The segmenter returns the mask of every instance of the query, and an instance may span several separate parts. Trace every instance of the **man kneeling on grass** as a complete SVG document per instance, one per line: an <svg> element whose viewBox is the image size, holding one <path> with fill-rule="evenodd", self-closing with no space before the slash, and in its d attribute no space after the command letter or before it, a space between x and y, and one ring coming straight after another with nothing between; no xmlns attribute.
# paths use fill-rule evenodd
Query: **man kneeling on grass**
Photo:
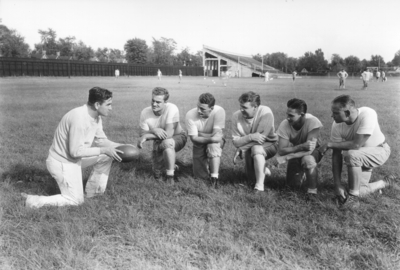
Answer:
<svg viewBox="0 0 400 270"><path fill-rule="evenodd" d="M89 96L87 104L69 111L61 120L55 132L53 142L50 148L48 157L46 161L47 168L51 175L56 180L61 192L61 195L47 196L28 195L22 192L22 196L26 198L26 207L37 208L49 205L57 206L76 205L83 203L84 199L82 176L82 168L94 165L85 189L87 198L93 197L100 194L103 194L106 188L110 170L113 159L122 161L117 152L121 153L123 152L114 148L121 145L108 140L103 130L102 121L102 116L106 117L112 109L112 92L99 87L95 87L89 90Z"/></svg>
<svg viewBox="0 0 400 270"><path fill-rule="evenodd" d="M391 151L389 145L386 143L384 134L381 132L376 111L368 107L364 107L356 108L354 100L348 95L342 95L335 98L332 102L331 110L334 121L332 127L330 141L321 145L320 150L323 154L327 149L333 149L332 158L332 170L335 186L336 200L339 205L351 208L355 208L359 206L359 196L364 196L381 189L392 186L397 179L393 176L388 176L381 180L370 183L370 180L373 168L383 165L389 158ZM347 192L341 184L341 175L343 160L347 167L348 175L349 191Z"/></svg>
<svg viewBox="0 0 400 270"><path fill-rule="evenodd" d="M140 120L141 136L137 144L140 149L143 145L146 141L153 141L153 151L152 155L153 161L153 172L155 180L160 180L163 172L165 169L166 175L165 181L170 185L175 184L176 152L177 152L184 148L187 140L186 134L181 127L178 107L174 104L168 102L169 94L168 89L157 87L152 90L151 106L145 108L141 113Z"/></svg>
<svg viewBox="0 0 400 270"><path fill-rule="evenodd" d="M225 110L221 107L215 104L215 99L213 95L209 93L205 93L200 95L198 100L197 107L189 111L186 115L186 126L193 145L193 173L196 178L209 179L212 186L216 188L218 187L218 181L220 162L222 151L225 141L223 137L223 130L225 127Z"/></svg>
<svg viewBox="0 0 400 270"><path fill-rule="evenodd" d="M322 155L318 150L318 140L320 136L320 129L322 125L318 118L308 113L307 112L307 104L303 100L294 98L288 101L287 106L287 119L282 121L277 131L279 139L278 146L278 152L279 156L274 157L272 161L274 165L282 164L288 162L286 181L289 186L300 186L305 178L307 184L307 200L316 200L318 176L317 163L321 160Z"/></svg>
<svg viewBox="0 0 400 270"><path fill-rule="evenodd" d="M237 156L242 158L244 153L245 161L245 168L248 181L255 182L254 193L256 194L264 191L265 169L265 160L273 157L277 151L277 144L278 138L275 132L274 123L274 117L270 108L260 104L260 96L251 91L243 94L239 97L240 109L233 114L232 119L232 134L234 146L238 148L233 161L235 165Z"/></svg>

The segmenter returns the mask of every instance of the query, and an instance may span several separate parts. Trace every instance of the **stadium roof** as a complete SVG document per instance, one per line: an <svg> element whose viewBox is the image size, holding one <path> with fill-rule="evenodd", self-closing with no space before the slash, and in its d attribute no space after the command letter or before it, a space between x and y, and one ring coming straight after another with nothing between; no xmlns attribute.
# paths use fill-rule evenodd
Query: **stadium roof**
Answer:
<svg viewBox="0 0 400 270"><path fill-rule="evenodd" d="M221 50L204 45L203 46L204 48L211 52L219 55L220 57L228 59L232 61L238 62L244 65L251 67L261 68L262 65L263 67L264 72L265 71L270 70L275 70L276 72L276 69L268 65L263 64L259 61L254 59L250 56L244 55L243 54L231 53Z"/></svg>

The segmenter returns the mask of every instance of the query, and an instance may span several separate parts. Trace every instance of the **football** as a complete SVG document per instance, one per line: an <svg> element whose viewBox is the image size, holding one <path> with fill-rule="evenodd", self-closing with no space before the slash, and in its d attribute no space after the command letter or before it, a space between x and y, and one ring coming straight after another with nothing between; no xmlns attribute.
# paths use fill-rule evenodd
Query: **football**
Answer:
<svg viewBox="0 0 400 270"><path fill-rule="evenodd" d="M138 159L140 154L140 152L138 148L134 146L129 144L124 144L126 145L122 145L115 148L122 151L125 153L118 153L122 160L121 162L130 162Z"/></svg>

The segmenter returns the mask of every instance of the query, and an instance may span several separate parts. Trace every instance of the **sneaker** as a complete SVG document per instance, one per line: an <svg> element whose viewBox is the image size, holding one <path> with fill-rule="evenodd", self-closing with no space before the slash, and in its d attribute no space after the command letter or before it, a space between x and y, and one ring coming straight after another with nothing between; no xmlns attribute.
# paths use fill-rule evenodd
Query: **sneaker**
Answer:
<svg viewBox="0 0 400 270"><path fill-rule="evenodd" d="M166 177L166 181L165 181L168 185L172 185L171 186L175 184L174 176L167 175Z"/></svg>
<svg viewBox="0 0 400 270"><path fill-rule="evenodd" d="M261 195L265 192L264 191L256 189L253 189L251 192L252 194L256 196Z"/></svg>
<svg viewBox="0 0 400 270"><path fill-rule="evenodd" d="M161 179L162 174L161 171L155 170L154 169L153 176L156 181L160 181Z"/></svg>
<svg viewBox="0 0 400 270"><path fill-rule="evenodd" d="M320 201L317 194L311 193L306 193L306 197L305 199L307 203L320 203Z"/></svg>
<svg viewBox="0 0 400 270"><path fill-rule="evenodd" d="M398 180L396 176L392 174L390 175L385 176L383 180L385 183L385 187L388 188L392 188L394 185Z"/></svg>
<svg viewBox="0 0 400 270"><path fill-rule="evenodd" d="M211 187L215 188L216 189L219 187L218 182L218 178L214 177L211 177L210 179L210 183Z"/></svg>
<svg viewBox="0 0 400 270"><path fill-rule="evenodd" d="M342 204L342 208L345 209L355 209L359 208L360 205L359 198L358 196L350 195L346 198L346 200L344 204Z"/></svg>
<svg viewBox="0 0 400 270"><path fill-rule="evenodd" d="M338 206L339 207L341 207L346 201L346 199L339 195L336 195L336 196L332 198L332 202Z"/></svg>

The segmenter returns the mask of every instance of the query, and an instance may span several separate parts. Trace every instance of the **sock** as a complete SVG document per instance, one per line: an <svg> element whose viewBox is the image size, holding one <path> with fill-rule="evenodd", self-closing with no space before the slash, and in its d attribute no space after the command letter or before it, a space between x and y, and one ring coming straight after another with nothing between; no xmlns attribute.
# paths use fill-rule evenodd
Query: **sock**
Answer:
<svg viewBox="0 0 400 270"><path fill-rule="evenodd" d="M174 176L174 170L166 170L166 175L169 176Z"/></svg>
<svg viewBox="0 0 400 270"><path fill-rule="evenodd" d="M313 189L308 188L307 193L313 194L317 194L317 188Z"/></svg>
<svg viewBox="0 0 400 270"><path fill-rule="evenodd" d="M354 196L359 197L360 193L359 190L349 190L349 194Z"/></svg>
<svg viewBox="0 0 400 270"><path fill-rule="evenodd" d="M218 178L219 174L217 173L211 173L211 177Z"/></svg>

